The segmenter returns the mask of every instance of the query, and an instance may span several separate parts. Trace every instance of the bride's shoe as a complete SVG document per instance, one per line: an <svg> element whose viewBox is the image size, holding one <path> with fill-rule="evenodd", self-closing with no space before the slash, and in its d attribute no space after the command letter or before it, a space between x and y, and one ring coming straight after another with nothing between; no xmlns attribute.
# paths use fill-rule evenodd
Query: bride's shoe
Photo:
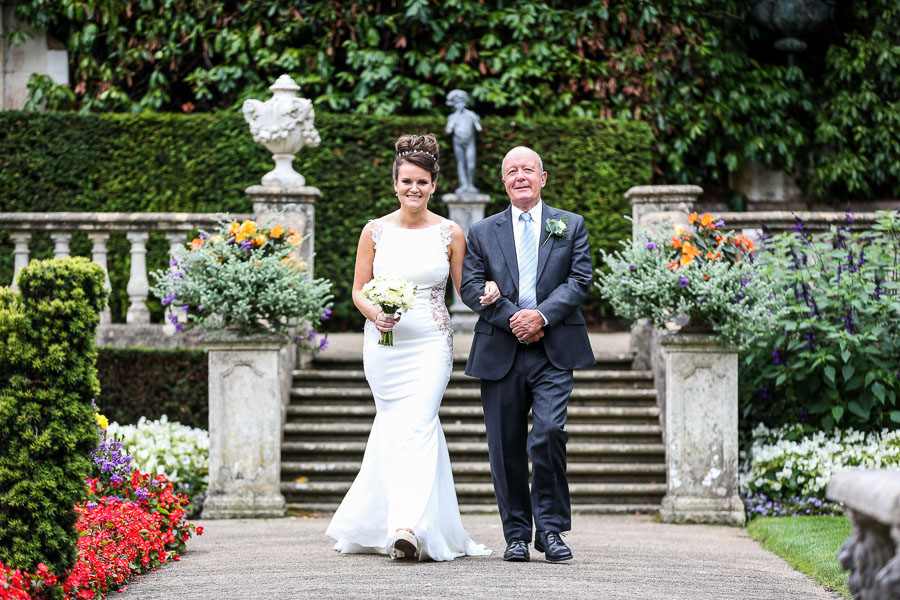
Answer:
<svg viewBox="0 0 900 600"><path fill-rule="evenodd" d="M390 550L390 555L392 559L414 559L418 557L419 553L419 544L414 532L408 529L398 529L395 534Z"/></svg>

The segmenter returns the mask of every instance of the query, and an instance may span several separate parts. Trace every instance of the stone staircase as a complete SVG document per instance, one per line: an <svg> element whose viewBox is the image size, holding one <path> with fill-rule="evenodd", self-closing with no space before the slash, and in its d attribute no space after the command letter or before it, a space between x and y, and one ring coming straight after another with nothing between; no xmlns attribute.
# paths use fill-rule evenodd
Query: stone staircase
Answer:
<svg viewBox="0 0 900 600"><path fill-rule="evenodd" d="M568 408L568 474L573 511L590 512L656 512L665 491L665 453L651 372L630 370L630 357L616 355L601 359L597 367L575 371L575 385ZM318 356L309 369L295 371L282 448L282 490L291 512L334 511L357 474L376 410L358 358L322 355ZM456 362L439 413L447 441L461 511L496 511L478 381L463 374L464 362Z"/></svg>

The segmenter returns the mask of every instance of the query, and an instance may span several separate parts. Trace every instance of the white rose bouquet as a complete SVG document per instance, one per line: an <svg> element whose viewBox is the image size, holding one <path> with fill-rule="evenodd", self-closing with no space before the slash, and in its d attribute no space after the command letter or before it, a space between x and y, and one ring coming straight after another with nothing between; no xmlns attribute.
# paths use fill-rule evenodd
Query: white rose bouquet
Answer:
<svg viewBox="0 0 900 600"><path fill-rule="evenodd" d="M379 306L382 312L395 318L401 313L407 311L414 306L416 299L416 286L410 282L398 277L377 276L363 286L362 293L370 301ZM379 344L387 346L393 346L393 331L383 332Z"/></svg>

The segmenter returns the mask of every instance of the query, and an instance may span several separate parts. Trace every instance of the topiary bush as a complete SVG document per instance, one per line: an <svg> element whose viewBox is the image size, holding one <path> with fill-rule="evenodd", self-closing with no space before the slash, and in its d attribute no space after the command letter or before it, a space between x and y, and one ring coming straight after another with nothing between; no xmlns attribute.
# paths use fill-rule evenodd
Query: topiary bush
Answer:
<svg viewBox="0 0 900 600"><path fill-rule="evenodd" d="M99 444L92 401L99 391L96 369L95 331L106 300L103 269L82 257L33 261L19 275L20 294L14 294L7 288L0 288L0 437L3 441L3 451L0 455L0 563L33 572L41 561L57 574L74 565L76 557L75 505L85 497L85 480L91 473L90 453Z"/></svg>
<svg viewBox="0 0 900 600"><path fill-rule="evenodd" d="M274 166L269 151L254 142L241 115L229 112L189 115L92 115L0 111L0 212L60 211L185 212L251 212L252 206L244 190ZM397 208L390 173L396 137L404 133L435 132L443 149L442 172L431 210L448 215L440 196L457 188L456 172L451 139L444 134L444 118L341 115L318 112L315 124L323 139L320 146L299 152L294 168L323 193L316 210L316 276L333 280L334 312L324 331L358 330L363 322L349 295L358 238L364 223ZM515 145L529 145L541 154L549 177L543 196L549 204L585 215L595 264L599 264L600 249L615 250L618 240L631 237L631 224L621 217L632 212L623 194L629 187L650 182L652 134L645 123L633 121L563 118L511 119L486 117L479 138L475 186L492 197L487 216L509 205L499 174L502 157ZM125 234L114 234L109 242L110 302L114 322L123 322L128 303L126 290L130 261ZM147 260L149 271L168 267L168 244L161 234L151 236ZM0 233L0 283L12 280L12 248L5 233ZM32 246L35 256L50 256L52 245L46 234L37 236ZM584 308L587 315L602 316L604 309L598 294L593 292ZM72 254L88 255L91 247L83 234L73 237ZM147 301L154 319L162 320L162 307L157 299Z"/></svg>

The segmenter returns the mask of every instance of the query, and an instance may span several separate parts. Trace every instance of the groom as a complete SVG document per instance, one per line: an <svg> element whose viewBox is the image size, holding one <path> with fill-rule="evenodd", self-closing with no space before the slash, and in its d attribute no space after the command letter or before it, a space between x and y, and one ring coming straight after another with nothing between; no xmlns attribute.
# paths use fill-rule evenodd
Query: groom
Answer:
<svg viewBox="0 0 900 600"><path fill-rule="evenodd" d="M573 387L573 369L596 364L579 307L587 296L593 273L584 218L543 204L540 193L548 178L538 154L525 146L510 149L502 162L502 178L512 206L469 227L460 296L479 316L465 373L480 378L493 482L507 544L504 561L528 561L534 523L536 551L543 552L548 562L572 560L572 553L559 534L571 529L571 507L566 472L566 420L568 399ZM502 298L486 306L482 304L485 281L497 282ZM529 491L528 456L532 462L532 485ZM533 427L528 433L528 412L532 411Z"/></svg>

